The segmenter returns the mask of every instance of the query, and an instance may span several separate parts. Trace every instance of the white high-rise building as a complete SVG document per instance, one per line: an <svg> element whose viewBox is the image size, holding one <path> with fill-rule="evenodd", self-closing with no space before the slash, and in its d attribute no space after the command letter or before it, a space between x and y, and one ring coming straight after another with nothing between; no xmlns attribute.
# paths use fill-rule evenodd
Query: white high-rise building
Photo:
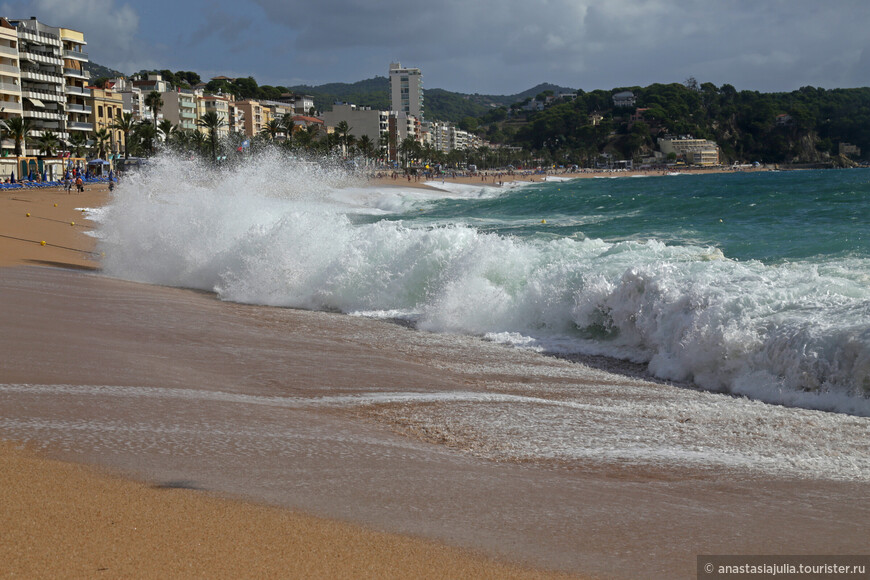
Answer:
<svg viewBox="0 0 870 580"><path fill-rule="evenodd" d="M423 89L422 74L419 68L403 68L399 62L390 64L389 74L391 90L391 109L402 115L415 117L419 120L423 120Z"/></svg>

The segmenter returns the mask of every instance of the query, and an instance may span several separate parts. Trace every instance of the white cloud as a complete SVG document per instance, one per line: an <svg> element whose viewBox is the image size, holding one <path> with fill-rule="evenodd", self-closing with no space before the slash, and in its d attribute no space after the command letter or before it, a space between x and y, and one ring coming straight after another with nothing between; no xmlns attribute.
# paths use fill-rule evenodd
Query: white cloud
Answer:
<svg viewBox="0 0 870 580"><path fill-rule="evenodd" d="M73 29L84 33L90 59L101 64L129 72L136 67L147 67L152 60L151 51L144 48L141 41L137 37L139 30L139 15L129 4L117 4L114 0L33 0L29 2L8 2L0 5L5 16L22 19L36 16L39 21L47 25Z"/></svg>

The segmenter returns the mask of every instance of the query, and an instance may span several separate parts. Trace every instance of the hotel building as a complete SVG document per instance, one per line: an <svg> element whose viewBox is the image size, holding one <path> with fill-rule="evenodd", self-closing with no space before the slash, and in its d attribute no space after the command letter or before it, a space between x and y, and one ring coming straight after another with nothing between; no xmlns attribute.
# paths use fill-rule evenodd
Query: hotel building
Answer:
<svg viewBox="0 0 870 580"><path fill-rule="evenodd" d="M21 75L22 114L31 129L24 153L34 155L40 153L35 145L36 139L45 132L52 132L60 138L65 140L69 138L66 126L66 99L64 73L64 61L61 50L63 45L60 39L60 29L42 24L35 17L28 20L9 20L17 28L18 40L18 53Z"/></svg>
<svg viewBox="0 0 870 580"><path fill-rule="evenodd" d="M690 136L683 136L678 138L670 137L663 137L658 139L658 143L662 154L666 155L673 153L679 157L684 157L687 162L697 165L707 166L719 165L719 151L718 146L715 142L704 139L694 139Z"/></svg>
<svg viewBox="0 0 870 580"><path fill-rule="evenodd" d="M323 113L322 118L326 127L334 127L342 121L347 122L351 134L358 138L365 135L377 146L382 135L388 134L389 128L389 112L374 110L368 107L359 107L354 104L334 104L332 111Z"/></svg>
<svg viewBox="0 0 870 580"><path fill-rule="evenodd" d="M103 153L108 156L122 153L124 149L123 131L110 128L122 114L124 106L124 101L121 94L108 89L100 89L96 87L89 87L92 94L89 103L91 111L88 122L94 126L94 132L103 129L107 129L110 135L109 149Z"/></svg>
<svg viewBox="0 0 870 580"><path fill-rule="evenodd" d="M419 68L403 68L400 63L390 63L389 74L391 93L391 109L406 116L412 116L423 119L423 89L422 74Z"/></svg>
<svg viewBox="0 0 870 580"><path fill-rule="evenodd" d="M185 89L177 89L160 93L163 103L162 111L163 118L169 121L180 130L184 130L193 131L197 130L196 120L197 118L197 96L193 90Z"/></svg>
<svg viewBox="0 0 870 580"><path fill-rule="evenodd" d="M200 119L208 112L215 112L220 120L221 118L223 123L216 133L219 139L228 138L230 117L229 112L229 99L224 97L210 96L197 97L197 118ZM198 128L203 134L208 134L209 130L203 127L198 126Z"/></svg>
<svg viewBox="0 0 870 580"><path fill-rule="evenodd" d="M68 133L79 131L88 133L94 130L94 125L89 119L92 111L87 101L91 96L91 91L87 87L89 83L90 73L83 68L88 61L88 54L82 50L86 44L83 33L64 28L59 28L59 34L62 45L64 88L66 99L66 127Z"/></svg>
<svg viewBox="0 0 870 580"><path fill-rule="evenodd" d="M4 18L0 18L0 121L14 117L21 117L23 112L21 89L21 77L20 73L17 29ZM2 141L2 154L6 155L14 151L14 143L10 138Z"/></svg>

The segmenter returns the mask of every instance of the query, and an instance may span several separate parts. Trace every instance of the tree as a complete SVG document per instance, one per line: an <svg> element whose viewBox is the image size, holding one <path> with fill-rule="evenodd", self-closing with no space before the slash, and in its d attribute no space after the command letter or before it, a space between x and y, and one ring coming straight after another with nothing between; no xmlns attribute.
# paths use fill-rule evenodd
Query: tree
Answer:
<svg viewBox="0 0 870 580"><path fill-rule="evenodd" d="M47 157L53 156L53 151L58 148L60 142L57 135L50 131L44 131L37 141L40 151Z"/></svg>
<svg viewBox="0 0 870 580"><path fill-rule="evenodd" d="M336 125L335 130L339 137L338 143L342 148L342 155L347 156L352 143L352 139L355 140L349 133L351 129L346 121L342 120Z"/></svg>
<svg viewBox="0 0 870 580"><path fill-rule="evenodd" d="M148 153L153 155L154 151L154 142L158 139L159 133L158 129L154 124L143 121L137 124L134 130L135 135L137 139L148 152Z"/></svg>
<svg viewBox="0 0 870 580"><path fill-rule="evenodd" d="M125 159L129 159L129 139L130 133L134 130L136 123L133 118L133 114L129 112L125 112L119 116L113 124L108 128L119 130L123 133L124 139Z"/></svg>
<svg viewBox="0 0 870 580"><path fill-rule="evenodd" d="M285 113L280 120L280 124L284 131L286 136L286 141L288 145L292 145L293 138L293 134L296 127L295 122L291 113Z"/></svg>
<svg viewBox="0 0 870 580"><path fill-rule="evenodd" d="M152 91L146 96L144 101L147 108L152 111L153 119L153 123L156 128L157 125L157 120L158 114L164 103L159 92L157 91Z"/></svg>
<svg viewBox="0 0 870 580"><path fill-rule="evenodd" d="M158 128L159 132L163 135L164 142L168 142L173 132L177 130L177 126L174 126L169 119L164 119L158 124Z"/></svg>
<svg viewBox="0 0 870 580"><path fill-rule="evenodd" d="M70 136L68 142L71 152L74 157L83 157L87 148L88 139L86 134L79 131L74 131ZM108 133L104 128L102 131L106 131Z"/></svg>
<svg viewBox="0 0 870 580"><path fill-rule="evenodd" d="M197 119L197 125L205 129L208 133L209 141L211 149L213 161L217 162L217 155L218 133L219 129L227 124L225 120L218 115L216 111L208 111L199 119Z"/></svg>
<svg viewBox="0 0 870 580"><path fill-rule="evenodd" d="M31 130L28 122L22 117L12 117L2 121L3 132L6 136L14 141L14 152L16 156L21 156L26 139Z"/></svg>
<svg viewBox="0 0 870 580"><path fill-rule="evenodd" d="M403 159L403 164L407 167L411 160L419 157L421 153L421 147L414 137L409 136L404 139L399 147L399 151Z"/></svg>
<svg viewBox="0 0 870 580"><path fill-rule="evenodd" d="M283 128L279 119L270 119L262 129L261 128L260 134L267 137L271 140L275 139L279 133L281 133Z"/></svg>
<svg viewBox="0 0 870 580"><path fill-rule="evenodd" d="M366 160L370 159L374 156L375 150L375 144L368 135L364 135L359 138L358 145L359 150Z"/></svg>
<svg viewBox="0 0 870 580"><path fill-rule="evenodd" d="M97 149L97 156L101 159L105 159L106 155L109 151L109 144L112 140L112 134L104 126L94 131L94 139ZM70 140L70 144L72 144L72 140Z"/></svg>

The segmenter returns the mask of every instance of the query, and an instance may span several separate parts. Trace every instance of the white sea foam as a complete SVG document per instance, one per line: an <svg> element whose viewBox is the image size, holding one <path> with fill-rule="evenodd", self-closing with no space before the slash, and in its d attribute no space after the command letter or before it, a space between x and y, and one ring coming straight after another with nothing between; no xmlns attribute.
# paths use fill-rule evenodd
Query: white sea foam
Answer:
<svg viewBox="0 0 870 580"><path fill-rule="evenodd" d="M467 225L438 226L389 220L355 226L347 214L377 210L391 213L444 196L477 195L470 190L420 193L349 189L345 173L271 159L231 173L207 173L188 163L162 159L146 174L130 178L119 187L101 225L104 270L108 275L147 282L216 291L224 300L271 305L370 313L414 320L421 329L479 335L533 348L606 355L646 363L654 376L782 404L870 415L870 290L863 278L870 269L867 261L849 257L823 266L798 263L775 266L730 260L713 247L667 246L657 241L608 243L596 239L544 238L525 240L483 233Z"/></svg>

